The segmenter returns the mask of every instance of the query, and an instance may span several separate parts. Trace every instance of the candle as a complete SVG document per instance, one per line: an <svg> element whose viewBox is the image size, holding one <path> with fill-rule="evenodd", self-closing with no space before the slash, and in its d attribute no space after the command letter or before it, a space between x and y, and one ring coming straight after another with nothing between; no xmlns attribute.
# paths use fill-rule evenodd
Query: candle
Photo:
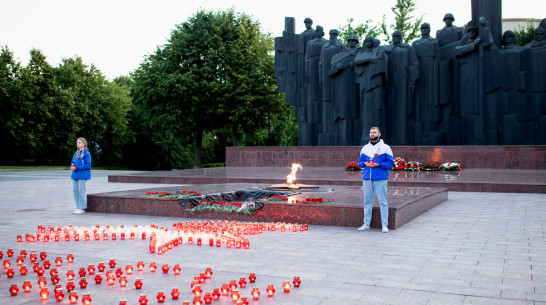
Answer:
<svg viewBox="0 0 546 305"><path fill-rule="evenodd" d="M130 275L133 273L133 268L132 264L127 264L126 268L126 272L129 276Z"/></svg>
<svg viewBox="0 0 546 305"><path fill-rule="evenodd" d="M22 236L21 235L17 235L17 242L22 242Z"/></svg>
<svg viewBox="0 0 546 305"><path fill-rule="evenodd" d="M40 292L40 296L41 300L47 300L49 296L49 292L47 288L46 287L42 287L44 288L41 288Z"/></svg>
<svg viewBox="0 0 546 305"><path fill-rule="evenodd" d="M19 270L21 275L26 275L28 271L28 270L26 265L22 265Z"/></svg>
<svg viewBox="0 0 546 305"><path fill-rule="evenodd" d="M38 281L38 284L40 288L41 288L47 285L47 279L46 281L45 277L40 277Z"/></svg>
<svg viewBox="0 0 546 305"><path fill-rule="evenodd" d="M247 298L245 297L241 297L241 300L240 300L242 304L243 305L249 305L249 302Z"/></svg>
<svg viewBox="0 0 546 305"><path fill-rule="evenodd" d="M17 296L19 291L19 288L17 284L11 284L10 289L9 287L9 291L11 295L12 296Z"/></svg>
<svg viewBox="0 0 546 305"><path fill-rule="evenodd" d="M116 240L117 238L116 233L112 233L112 240Z"/></svg>
<svg viewBox="0 0 546 305"><path fill-rule="evenodd" d="M8 268L6 271L6 274L8 278L13 278L13 277L15 273L15 272L12 268Z"/></svg>
<svg viewBox="0 0 546 305"><path fill-rule="evenodd" d="M96 283L97 284L101 284L101 283L103 279L102 275L101 273L97 273L94 278Z"/></svg>
<svg viewBox="0 0 546 305"><path fill-rule="evenodd" d="M119 305L127 305L127 300L125 299L121 299L119 303Z"/></svg>
<svg viewBox="0 0 546 305"><path fill-rule="evenodd" d="M10 267L11 265L11 261L10 263L9 259L5 259L3 262L3 267L6 269Z"/></svg>
<svg viewBox="0 0 546 305"><path fill-rule="evenodd" d="M56 274L54 275L52 275L51 278L51 282L54 284L58 284L60 280L59 276Z"/></svg>
<svg viewBox="0 0 546 305"><path fill-rule="evenodd" d="M194 297L193 304L194 305L202 305L202 299L201 301L200 297L196 297L198 296Z"/></svg>
<svg viewBox="0 0 546 305"><path fill-rule="evenodd" d="M266 290L267 292L268 297L270 297L274 296L275 290L274 285L272 284L268 284L268 286Z"/></svg>
<svg viewBox="0 0 546 305"><path fill-rule="evenodd" d="M103 262L100 262L98 265L98 269L100 272L104 272L105 268L105 266Z"/></svg>
<svg viewBox="0 0 546 305"><path fill-rule="evenodd" d="M59 289L55 289L55 292L54 297L57 302L61 302L64 298L65 295L63 291L61 290L63 289L57 290Z"/></svg>
<svg viewBox="0 0 546 305"><path fill-rule="evenodd" d="M148 303L148 299L146 295L145 294L141 294L139 300L138 300L140 305L146 305Z"/></svg>
<svg viewBox="0 0 546 305"><path fill-rule="evenodd" d="M219 288L215 288L212 293L212 296L213 300L219 300L220 296L221 295L220 290Z"/></svg>
<svg viewBox="0 0 546 305"><path fill-rule="evenodd" d="M252 283L254 283L256 279L256 277L255 273L250 273L249 277L249 281Z"/></svg>
<svg viewBox="0 0 546 305"><path fill-rule="evenodd" d="M89 274L92 275L95 273L95 269L96 270L94 265L93 264L89 264L88 269L87 269Z"/></svg>
<svg viewBox="0 0 546 305"><path fill-rule="evenodd" d="M295 276L293 282L295 288L300 287L301 281L299 276Z"/></svg>
<svg viewBox="0 0 546 305"><path fill-rule="evenodd" d="M204 283L206 281L206 277L205 272L201 272L199 277L199 281L200 283Z"/></svg>
<svg viewBox="0 0 546 305"><path fill-rule="evenodd" d="M74 261L74 255L70 253L67 255L67 260L70 264L71 263Z"/></svg>
<svg viewBox="0 0 546 305"><path fill-rule="evenodd" d="M233 302L235 302L239 300L240 296L240 295L238 291L239 290L233 290L231 293L231 298Z"/></svg>
<svg viewBox="0 0 546 305"><path fill-rule="evenodd" d="M120 288L121 287L126 287L127 281L126 276L121 276L119 279Z"/></svg>
<svg viewBox="0 0 546 305"><path fill-rule="evenodd" d="M91 298L89 293L84 293L84 294L82 298L82 302L84 305L88 305L91 304L92 299Z"/></svg>
<svg viewBox="0 0 546 305"><path fill-rule="evenodd" d="M13 249L8 249L6 253L8 257L12 257L14 253Z"/></svg>
<svg viewBox="0 0 546 305"><path fill-rule="evenodd" d="M235 280L231 280L229 284L229 287L231 291L233 291L237 289L237 285Z"/></svg>
<svg viewBox="0 0 546 305"><path fill-rule="evenodd" d="M196 284L192 290L194 294L196 297L200 297L202 294L202 290L201 285L197 284L197 286Z"/></svg>
<svg viewBox="0 0 546 305"><path fill-rule="evenodd" d="M245 288L247 284L246 278L245 277L241 277L239 281L239 285L241 288Z"/></svg>
<svg viewBox="0 0 546 305"><path fill-rule="evenodd" d="M211 267L207 267L205 273L206 278L210 278L211 277L213 273Z"/></svg>
<svg viewBox="0 0 546 305"><path fill-rule="evenodd" d="M115 274L117 275L115 276L119 278L122 274L123 276L123 271L121 267L117 267Z"/></svg>
<svg viewBox="0 0 546 305"><path fill-rule="evenodd" d="M49 260L45 260L43 264L43 266L45 269L49 269L51 266L51 264Z"/></svg>
<svg viewBox="0 0 546 305"><path fill-rule="evenodd" d="M86 277L81 277L83 278L80 278L79 284L81 289L85 289L88 283Z"/></svg>
<svg viewBox="0 0 546 305"><path fill-rule="evenodd" d="M166 297L163 291L159 291L157 294L156 299L157 297L158 303L162 303L164 302Z"/></svg>
<svg viewBox="0 0 546 305"><path fill-rule="evenodd" d="M197 245L202 245L202 241L200 237L198 237L197 240Z"/></svg>
<svg viewBox="0 0 546 305"><path fill-rule="evenodd" d="M155 272L157 268L157 266L155 262L151 262L149 266L149 268L151 272Z"/></svg>
<svg viewBox="0 0 546 305"><path fill-rule="evenodd" d="M258 298L259 300L260 293L259 288L255 287L252 290L251 294L253 299L257 300Z"/></svg>
<svg viewBox="0 0 546 305"><path fill-rule="evenodd" d="M228 293L230 290L229 286L227 285L229 284L222 284L221 289L220 287L222 295L228 295Z"/></svg>
<svg viewBox="0 0 546 305"><path fill-rule="evenodd" d="M169 270L169 268L168 264L163 264L162 268L163 274L167 274Z"/></svg>
<svg viewBox="0 0 546 305"><path fill-rule="evenodd" d="M71 291L68 298L69 298L69 303L72 304L76 304L78 299L78 295L76 291Z"/></svg>
<svg viewBox="0 0 546 305"><path fill-rule="evenodd" d="M107 272L107 281L108 285L114 285L115 281L115 277L113 273L109 273L109 275Z"/></svg>
<svg viewBox="0 0 546 305"><path fill-rule="evenodd" d="M17 265L21 266L24 262L24 258L21 256L19 256L16 261L17 263Z"/></svg>
<svg viewBox="0 0 546 305"><path fill-rule="evenodd" d="M84 267L80 267L79 274L80 277L85 277L86 275L86 269Z"/></svg>
<svg viewBox="0 0 546 305"><path fill-rule="evenodd" d="M70 292L74 290L75 288L75 283L74 285L73 281L68 281L67 285L66 286L67 291Z"/></svg>
<svg viewBox="0 0 546 305"><path fill-rule="evenodd" d="M32 288L32 285L30 281L25 281L23 285L23 291L26 292L30 292Z"/></svg>
<svg viewBox="0 0 546 305"><path fill-rule="evenodd" d="M171 293L172 299L175 300L179 298L180 294L179 289L178 291L178 287L173 287Z"/></svg>
<svg viewBox="0 0 546 305"><path fill-rule="evenodd" d="M290 283L288 282L290 281L284 281L283 285L282 286L283 289L285 293L288 293L290 291L291 287Z"/></svg>
<svg viewBox="0 0 546 305"><path fill-rule="evenodd" d="M181 268L179 264L177 264L173 267L173 271L175 275L179 275L181 271Z"/></svg>
<svg viewBox="0 0 546 305"><path fill-rule="evenodd" d="M20 251L20 256L23 256L21 257L26 258L27 255L27 251L23 249L23 250ZM0 257L1 259L2 257L0 255ZM0 253L1 254L1 250Z"/></svg>
<svg viewBox="0 0 546 305"><path fill-rule="evenodd" d="M40 258L41 260L45 260L47 256L46 252L44 251L43 250L40 254Z"/></svg>
<svg viewBox="0 0 546 305"><path fill-rule="evenodd" d="M144 265L143 261L139 261L137 264L137 267L138 271L143 271L145 265Z"/></svg>
<svg viewBox="0 0 546 305"><path fill-rule="evenodd" d="M109 264L110 268L115 268L116 264L115 259L110 259Z"/></svg>
<svg viewBox="0 0 546 305"><path fill-rule="evenodd" d="M62 261L61 257L56 257L55 262L56 266L62 266Z"/></svg>
<svg viewBox="0 0 546 305"><path fill-rule="evenodd" d="M45 272L45 270L42 266L38 266L36 270L36 272L38 276L42 276Z"/></svg>
<svg viewBox="0 0 546 305"><path fill-rule="evenodd" d="M143 284L142 279L140 278L136 278L134 285L135 285L136 289L141 289Z"/></svg>
<svg viewBox="0 0 546 305"><path fill-rule="evenodd" d="M73 269L69 269L67 273L67 279L69 280L73 280L75 277L75 273Z"/></svg>

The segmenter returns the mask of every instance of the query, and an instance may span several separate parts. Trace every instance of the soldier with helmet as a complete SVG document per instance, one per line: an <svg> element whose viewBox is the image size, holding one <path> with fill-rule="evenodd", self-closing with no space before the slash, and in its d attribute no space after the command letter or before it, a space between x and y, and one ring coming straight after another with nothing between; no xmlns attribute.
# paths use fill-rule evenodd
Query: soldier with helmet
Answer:
<svg viewBox="0 0 546 305"><path fill-rule="evenodd" d="M463 38L463 29L459 27L452 25L455 19L452 13L446 13L443 20L445 23L445 27L437 31L436 37L438 40L438 47L442 47L458 41Z"/></svg>

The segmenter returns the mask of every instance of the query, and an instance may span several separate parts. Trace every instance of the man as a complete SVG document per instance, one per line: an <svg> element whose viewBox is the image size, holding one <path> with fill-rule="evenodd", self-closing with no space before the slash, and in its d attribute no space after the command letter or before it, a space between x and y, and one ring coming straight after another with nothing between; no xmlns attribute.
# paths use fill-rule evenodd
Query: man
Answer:
<svg viewBox="0 0 546 305"><path fill-rule="evenodd" d="M437 31L436 38L437 36L439 48L458 41L463 37L463 29L455 26L454 27L453 23L455 19L451 13L446 13L443 20L445 23L445 27Z"/></svg>
<svg viewBox="0 0 546 305"><path fill-rule="evenodd" d="M388 233L388 208L387 185L387 180L389 177L389 169L393 167L394 163L393 156L391 148L380 139L381 134L378 127L372 127L370 130L370 142L362 148L360 156L358 161L359 167L364 168L363 173L364 209L364 224L357 230L362 231L370 230L374 196L374 192L378 198L380 210L382 227L382 233Z"/></svg>

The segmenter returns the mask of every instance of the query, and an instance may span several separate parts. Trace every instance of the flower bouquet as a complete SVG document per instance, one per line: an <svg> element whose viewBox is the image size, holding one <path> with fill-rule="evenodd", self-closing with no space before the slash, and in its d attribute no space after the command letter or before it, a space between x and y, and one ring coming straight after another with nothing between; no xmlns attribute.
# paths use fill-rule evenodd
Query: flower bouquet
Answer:
<svg viewBox="0 0 546 305"><path fill-rule="evenodd" d="M395 159L394 157L394 165L392 169L393 170L401 170L405 169L405 165L406 165L405 159L404 159L400 157L396 157Z"/></svg>
<svg viewBox="0 0 546 305"><path fill-rule="evenodd" d="M416 161L411 161L407 162L405 167L404 170L409 171L418 171L422 168L422 164L420 162Z"/></svg>
<svg viewBox="0 0 546 305"><path fill-rule="evenodd" d="M345 170L350 171L354 171L362 169L358 166L358 162L354 161L351 161L353 162L349 162L345 167Z"/></svg>
<svg viewBox="0 0 546 305"><path fill-rule="evenodd" d="M448 162L450 163L445 163L440 166L439 169L443 171L454 171L459 170L457 171L462 171L462 167L461 164L453 162Z"/></svg>
<svg viewBox="0 0 546 305"><path fill-rule="evenodd" d="M439 164L434 162L429 162L431 163L425 163L425 164L422 169L426 171L435 171L439 169Z"/></svg>

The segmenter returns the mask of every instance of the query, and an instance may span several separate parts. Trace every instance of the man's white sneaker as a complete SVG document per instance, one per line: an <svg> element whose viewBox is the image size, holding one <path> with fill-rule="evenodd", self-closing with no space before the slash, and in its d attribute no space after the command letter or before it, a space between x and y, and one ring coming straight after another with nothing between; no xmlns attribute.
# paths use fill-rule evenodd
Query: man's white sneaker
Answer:
<svg viewBox="0 0 546 305"><path fill-rule="evenodd" d="M382 232L384 233L388 233L389 231L389 229L385 226L382 227Z"/></svg>
<svg viewBox="0 0 546 305"><path fill-rule="evenodd" d="M75 209L77 210L73 211L73 214L81 214L85 213L85 211L81 209Z"/></svg>
<svg viewBox="0 0 546 305"><path fill-rule="evenodd" d="M365 224L364 224L356 230L361 231L365 231L370 230L370 226L369 226Z"/></svg>

